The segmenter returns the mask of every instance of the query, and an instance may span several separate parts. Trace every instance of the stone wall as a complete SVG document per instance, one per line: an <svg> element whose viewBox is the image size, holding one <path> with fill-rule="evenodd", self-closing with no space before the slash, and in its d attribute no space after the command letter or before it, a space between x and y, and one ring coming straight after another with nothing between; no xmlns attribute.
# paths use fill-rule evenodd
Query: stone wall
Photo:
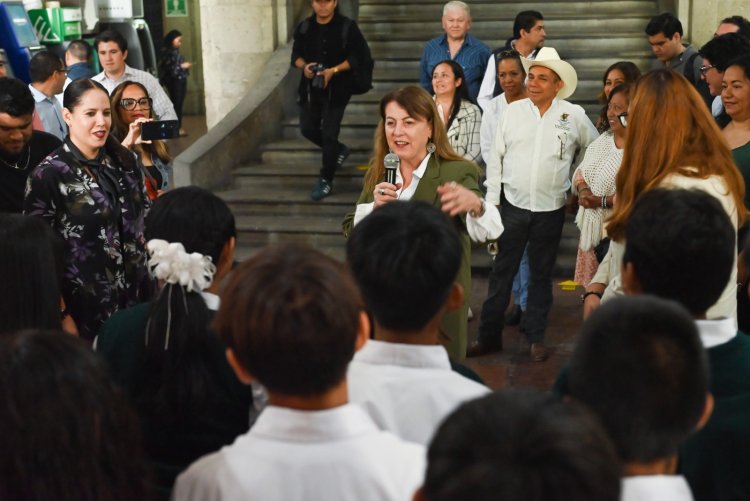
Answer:
<svg viewBox="0 0 750 501"><path fill-rule="evenodd" d="M686 27L686 35L695 47L699 48L711 38L721 20L732 15L742 15L746 17L750 17L747 0L678 0L678 16Z"/></svg>
<svg viewBox="0 0 750 501"><path fill-rule="evenodd" d="M201 30L206 119L209 130L231 111L257 82L273 51L287 42L295 22L304 12L310 2L298 0L200 0L200 26Z"/></svg>

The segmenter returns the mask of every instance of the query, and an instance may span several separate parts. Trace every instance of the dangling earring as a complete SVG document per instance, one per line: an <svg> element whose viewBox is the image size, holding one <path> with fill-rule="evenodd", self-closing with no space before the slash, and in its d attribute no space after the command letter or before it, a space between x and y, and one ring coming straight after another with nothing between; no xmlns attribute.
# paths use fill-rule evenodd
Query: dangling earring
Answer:
<svg viewBox="0 0 750 501"><path fill-rule="evenodd" d="M430 137L428 140L428 142L426 148L428 153L431 154L432 154L436 151L436 147L434 143L432 141Z"/></svg>

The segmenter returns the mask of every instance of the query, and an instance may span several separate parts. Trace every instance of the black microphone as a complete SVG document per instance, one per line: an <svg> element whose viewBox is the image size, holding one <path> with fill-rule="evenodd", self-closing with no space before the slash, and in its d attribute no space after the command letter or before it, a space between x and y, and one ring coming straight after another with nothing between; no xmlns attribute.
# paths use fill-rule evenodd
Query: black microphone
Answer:
<svg viewBox="0 0 750 501"><path fill-rule="evenodd" d="M392 153L388 153L384 158L385 176L385 182L396 185L396 174L397 170L400 166L400 158L396 154Z"/></svg>

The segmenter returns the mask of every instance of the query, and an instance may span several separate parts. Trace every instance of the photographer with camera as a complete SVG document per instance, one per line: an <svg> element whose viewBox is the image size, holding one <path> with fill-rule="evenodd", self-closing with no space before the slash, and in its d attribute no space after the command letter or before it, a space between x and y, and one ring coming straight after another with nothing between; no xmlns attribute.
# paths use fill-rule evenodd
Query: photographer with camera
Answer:
<svg viewBox="0 0 750 501"><path fill-rule="evenodd" d="M319 178L311 193L311 199L318 201L331 194L335 170L342 166L349 153L349 149L338 141L340 126L346 106L352 96L352 71L370 57L367 43L355 22L337 12L337 0L311 0L314 14L298 25L294 33L294 42L292 52L292 65L303 71L298 90L298 100L300 107L300 129L303 136L322 148L322 166Z"/></svg>

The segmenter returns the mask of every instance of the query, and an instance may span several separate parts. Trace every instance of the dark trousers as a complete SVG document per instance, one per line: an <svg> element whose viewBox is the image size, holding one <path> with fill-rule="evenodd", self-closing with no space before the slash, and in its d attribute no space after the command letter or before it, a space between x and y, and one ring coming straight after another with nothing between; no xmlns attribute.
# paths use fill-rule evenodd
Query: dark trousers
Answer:
<svg viewBox="0 0 750 501"><path fill-rule="evenodd" d="M534 212L516 207L502 199L501 214L504 230L499 240L499 252L494 261L489 278L488 294L481 311L479 331L479 338L482 343L492 346L502 345L502 331L504 327L504 313L509 303L513 280L527 244L530 276L529 281L527 309L522 319L522 326L530 343L543 341L549 312L553 300L551 275L555 263L565 217L565 207L549 212Z"/></svg>
<svg viewBox="0 0 750 501"><path fill-rule="evenodd" d="M167 90L176 112L180 127L182 126L183 111L183 107L187 89L187 79L172 79L166 84Z"/></svg>
<svg viewBox="0 0 750 501"><path fill-rule="evenodd" d="M348 98L342 103L331 104L327 89L320 91L313 90L307 103L300 106L300 129L303 136L315 144L322 148L322 167L320 171L320 176L329 181L333 180L336 167L336 160L343 146L338 140L341 124L346 106L348 102Z"/></svg>

